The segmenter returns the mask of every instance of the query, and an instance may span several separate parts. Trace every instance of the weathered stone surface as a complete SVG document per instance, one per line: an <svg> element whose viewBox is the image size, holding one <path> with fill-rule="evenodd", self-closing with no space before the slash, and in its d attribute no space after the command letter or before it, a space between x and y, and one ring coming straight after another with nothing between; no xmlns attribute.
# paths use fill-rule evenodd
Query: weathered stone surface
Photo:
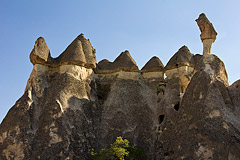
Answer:
<svg viewBox="0 0 240 160"><path fill-rule="evenodd" d="M199 15L198 19L196 19L196 21L198 25L201 32L201 35L200 36L202 41L206 39L211 39L216 40L217 33L214 28L211 22L209 21L204 13L203 13Z"/></svg>
<svg viewBox="0 0 240 160"><path fill-rule="evenodd" d="M79 39L78 36L66 49L60 56L56 59L58 63L62 65L65 64L72 64L81 66L85 66L86 62L86 60L83 48L82 43Z"/></svg>
<svg viewBox="0 0 240 160"><path fill-rule="evenodd" d="M111 73L114 71L112 67L112 62L108 61L110 60L104 59L100 61L97 65L95 72L100 74Z"/></svg>
<svg viewBox="0 0 240 160"><path fill-rule="evenodd" d="M234 115L231 110L224 101L224 98L221 91L216 83L222 83L216 79L213 79L206 71L200 71L195 74L190 83L178 107L178 114L166 113L164 119L160 126L158 137L156 144L156 159L228 159L231 157L239 158L239 151L240 147L239 140L239 116Z"/></svg>
<svg viewBox="0 0 240 160"><path fill-rule="evenodd" d="M89 39L86 39L84 36L84 34L81 34L76 38L81 41L83 50L84 52L85 57L86 61L85 67L90 68L96 68L96 63L97 63L96 59L95 50L92 46Z"/></svg>
<svg viewBox="0 0 240 160"><path fill-rule="evenodd" d="M181 66L190 66L190 63L192 55L188 48L186 47L188 46L182 46L173 56L168 62L164 69L167 70L174 69L172 68L177 68Z"/></svg>
<svg viewBox="0 0 240 160"><path fill-rule="evenodd" d="M201 35L200 36L203 43L203 55L206 55L211 53L211 49L212 43L214 43L216 39L217 33L214 28L212 24L207 18L205 14L203 13L199 15L198 19L196 19L196 21L198 25L201 32Z"/></svg>
<svg viewBox="0 0 240 160"><path fill-rule="evenodd" d="M239 80L228 87L226 70L222 61L215 55L192 55L185 45L172 57L168 64L169 68L166 72L167 78L161 78L163 71L143 72L139 71L135 62L131 57L128 51L123 52L113 63L105 60L98 63L96 68L93 72L94 66L86 65L89 61L82 63L70 63L77 58L70 59L68 63L61 63L60 58L55 61L34 64L32 72L23 95L9 111L0 126L0 160L21 159L25 160L48 159L61 159L65 160L74 159L87 160L92 149L99 150L103 147L109 146L118 136L122 136L134 144L144 148L148 160L191 159L240 159L240 99ZM81 41L76 38L77 43L72 46L78 58L77 49L83 51L81 55L86 57ZM146 64L145 69L150 71L161 63L155 58L152 64ZM146 73L153 73L153 75L143 75ZM91 52L87 46L86 52Z"/></svg>
<svg viewBox="0 0 240 160"><path fill-rule="evenodd" d="M190 53L189 49L185 46L184 46L180 48L169 61L165 67L164 69L167 77L167 79L177 78L179 81L179 82L182 94L183 93L187 87L194 73L194 67L191 62L192 62L191 60L193 55Z"/></svg>
<svg viewBox="0 0 240 160"><path fill-rule="evenodd" d="M228 87L229 92L233 105L233 113L239 116L240 114L240 102L239 104L240 100L240 80L237 81L232 84L232 85Z"/></svg>
<svg viewBox="0 0 240 160"><path fill-rule="evenodd" d="M85 78L79 78L72 73L73 70L65 69L65 72L58 72L51 70L44 72L44 70L39 71L42 66L36 65L34 68L27 85L24 95L12 108L9 112L6 119L2 123L0 129L0 150L1 152L0 159L8 159L20 157L19 159L88 159L88 154L95 145L95 140L97 137L97 132L93 131L99 126L99 120L100 116L94 114L100 114L98 105L95 101L91 86L90 72Z"/></svg>
<svg viewBox="0 0 240 160"><path fill-rule="evenodd" d="M86 39L83 34L80 34L66 49L56 60L58 64L62 65L63 64L71 64L76 65L83 66L87 68L96 68L96 59L95 52L89 40Z"/></svg>
<svg viewBox="0 0 240 160"><path fill-rule="evenodd" d="M34 48L33 49L30 55L30 60L32 64L47 64L51 62L51 57L50 52L46 43L43 37L39 37L35 42Z"/></svg>
<svg viewBox="0 0 240 160"><path fill-rule="evenodd" d="M211 76L216 78L221 81L227 86L228 86L228 76L225 67L224 63L215 55L207 55L203 56L198 54L192 57L191 62L193 64L195 72L198 71L204 70L210 74Z"/></svg>
<svg viewBox="0 0 240 160"><path fill-rule="evenodd" d="M99 62L96 67L95 72L99 74L114 73L121 71L128 72L134 72L138 71L138 68L135 61L134 61L129 52L129 51L125 50L127 51L122 52L114 61L115 62L111 62L105 59Z"/></svg>
<svg viewBox="0 0 240 160"><path fill-rule="evenodd" d="M160 71L160 72L164 71L164 66L161 61L158 57L155 56L151 58L144 66L141 70L141 72L151 72Z"/></svg>
<svg viewBox="0 0 240 160"><path fill-rule="evenodd" d="M129 50L128 52L127 50L123 52L114 60L113 65L112 65L115 71L121 71L119 70L126 71L137 71L139 70L136 64L136 63L131 56L129 52Z"/></svg>

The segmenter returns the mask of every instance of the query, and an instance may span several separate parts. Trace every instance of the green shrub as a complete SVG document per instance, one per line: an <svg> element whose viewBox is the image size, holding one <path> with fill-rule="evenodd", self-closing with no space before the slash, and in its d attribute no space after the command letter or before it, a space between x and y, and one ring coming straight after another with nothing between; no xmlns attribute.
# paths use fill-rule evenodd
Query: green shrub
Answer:
<svg viewBox="0 0 240 160"><path fill-rule="evenodd" d="M146 157L143 150L139 147L131 145L127 139L123 139L122 137L117 137L115 142L112 144L111 144L109 149L101 149L99 153L97 153L93 150L92 149L91 155L91 159L96 160L145 160L146 158Z"/></svg>
<svg viewBox="0 0 240 160"><path fill-rule="evenodd" d="M160 86L156 86L157 91L157 95L162 92L164 95L164 88L163 90L162 86L158 85Z"/></svg>

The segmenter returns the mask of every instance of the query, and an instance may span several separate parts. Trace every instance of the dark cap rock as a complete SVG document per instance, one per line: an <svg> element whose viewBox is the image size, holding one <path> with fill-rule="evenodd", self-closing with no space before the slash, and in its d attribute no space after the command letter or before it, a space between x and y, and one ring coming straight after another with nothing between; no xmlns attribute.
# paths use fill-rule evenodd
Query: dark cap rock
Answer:
<svg viewBox="0 0 240 160"><path fill-rule="evenodd" d="M98 73L102 74L107 73L112 73L113 72L112 63L113 62L108 61L110 60L104 59L102 60L97 64L95 72Z"/></svg>
<svg viewBox="0 0 240 160"><path fill-rule="evenodd" d="M187 46L182 46L173 56L169 61L165 67L165 70L167 70L179 67L180 66L189 66L190 64L190 60L191 62L192 55L189 50Z"/></svg>
<svg viewBox="0 0 240 160"><path fill-rule="evenodd" d="M128 50L127 50L123 52L114 60L113 65L114 70L118 71L122 70L123 71L137 71L139 70L137 65L136 64L136 63L131 56Z"/></svg>
<svg viewBox="0 0 240 160"><path fill-rule="evenodd" d="M30 54L30 60L33 65L36 64L46 64L50 62L51 61L51 57L49 49L43 37L39 37L35 42L34 48L33 49L31 53Z"/></svg>
<svg viewBox="0 0 240 160"><path fill-rule="evenodd" d="M86 61L83 49L82 43L78 38L78 36L65 50L57 59L58 63L63 64L73 64L83 66L85 65Z"/></svg>
<svg viewBox="0 0 240 160"><path fill-rule="evenodd" d="M155 56L151 58L144 66L141 70L143 72L149 72L162 71L164 70L164 66L161 61L158 57Z"/></svg>
<svg viewBox="0 0 240 160"><path fill-rule="evenodd" d="M208 19L204 13L203 13L199 15L198 19L196 19L196 21L198 25L201 32L201 35L200 35L202 42L205 39L214 39L215 41L217 34L217 33L214 28L212 24Z"/></svg>
<svg viewBox="0 0 240 160"><path fill-rule="evenodd" d="M94 52L95 52L88 38L87 40L84 36L84 34L80 34L76 39L79 39L77 40L81 41L83 51L85 56L86 62L85 66L88 68L96 68L96 57Z"/></svg>

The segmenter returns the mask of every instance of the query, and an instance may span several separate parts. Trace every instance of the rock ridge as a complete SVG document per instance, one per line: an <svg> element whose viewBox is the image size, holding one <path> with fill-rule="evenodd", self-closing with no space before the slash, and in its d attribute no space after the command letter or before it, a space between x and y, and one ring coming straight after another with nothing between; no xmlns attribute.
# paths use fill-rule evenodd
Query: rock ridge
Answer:
<svg viewBox="0 0 240 160"><path fill-rule="evenodd" d="M87 68L92 68L92 69L96 67L96 61L95 50L92 46L89 40L88 40L83 36L85 35L81 33L78 37L74 39L72 43L56 58L52 58L50 54L50 52L44 38L40 37L36 40L35 45L30 55L30 60L34 66L36 64L41 64L49 67L54 68L58 67L62 65L74 65L81 66Z"/></svg>

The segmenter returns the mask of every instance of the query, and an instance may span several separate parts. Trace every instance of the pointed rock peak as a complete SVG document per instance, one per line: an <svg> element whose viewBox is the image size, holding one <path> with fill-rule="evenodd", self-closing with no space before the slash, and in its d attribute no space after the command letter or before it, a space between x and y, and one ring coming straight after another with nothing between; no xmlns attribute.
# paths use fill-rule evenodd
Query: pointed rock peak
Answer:
<svg viewBox="0 0 240 160"><path fill-rule="evenodd" d="M131 71L138 71L138 67L137 67L136 63L131 56L128 50L127 50L123 52L115 59L115 61L113 63L113 68L116 70Z"/></svg>
<svg viewBox="0 0 240 160"><path fill-rule="evenodd" d="M181 47L173 56L169 61L165 67L165 70L176 68L180 66L189 66L190 64L190 60L191 62L192 55L190 51L187 46L186 47L185 45Z"/></svg>
<svg viewBox="0 0 240 160"><path fill-rule="evenodd" d="M50 62L51 61L51 57L49 49L43 37L39 37L35 42L35 44L33 49L30 55L30 60L33 65L36 64L46 64Z"/></svg>
<svg viewBox="0 0 240 160"><path fill-rule="evenodd" d="M200 20L204 20L202 19L209 21L204 13L201 13L198 18L197 20L196 18L196 21Z"/></svg>
<svg viewBox="0 0 240 160"><path fill-rule="evenodd" d="M78 38L78 36L66 49L57 59L57 61L61 64L73 64L83 66L85 65L86 61L82 45L82 43Z"/></svg>
<svg viewBox="0 0 240 160"><path fill-rule="evenodd" d="M79 41L86 40L87 40L82 32L80 35L78 35L76 39L81 40Z"/></svg>
<svg viewBox="0 0 240 160"><path fill-rule="evenodd" d="M88 68L96 68L96 63L97 63L95 54L95 50L92 46L89 40L90 39L87 39L85 38L83 33L82 33L75 39L79 39L77 40L81 41L83 50L85 56L86 62L85 66Z"/></svg>
<svg viewBox="0 0 240 160"><path fill-rule="evenodd" d="M120 60L121 62L125 60L128 62L128 61L134 64L135 66L136 64L136 63L132 57L131 56L129 51L127 50L123 51L125 52L121 52L121 54L115 59L114 63L118 63Z"/></svg>
<svg viewBox="0 0 240 160"><path fill-rule="evenodd" d="M82 33L78 36L84 37L84 34Z"/></svg>
<svg viewBox="0 0 240 160"><path fill-rule="evenodd" d="M190 52L190 51L187 46L183 45L185 46L182 46L178 51L186 52L184 51L189 52Z"/></svg>
<svg viewBox="0 0 240 160"><path fill-rule="evenodd" d="M151 58L145 65L141 70L143 72L149 72L162 71L164 70L164 66L161 61L158 57L155 56Z"/></svg>

